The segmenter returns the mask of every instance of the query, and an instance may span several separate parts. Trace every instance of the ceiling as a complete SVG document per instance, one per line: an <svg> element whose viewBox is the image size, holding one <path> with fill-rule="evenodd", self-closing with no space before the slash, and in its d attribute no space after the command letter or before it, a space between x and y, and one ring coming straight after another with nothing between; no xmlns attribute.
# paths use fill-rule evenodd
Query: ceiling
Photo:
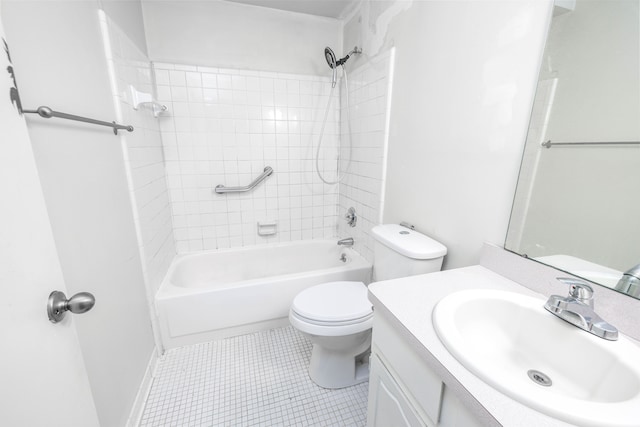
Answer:
<svg viewBox="0 0 640 427"><path fill-rule="evenodd" d="M227 0L233 2L270 8L313 15L338 19L342 18L358 0Z"/></svg>

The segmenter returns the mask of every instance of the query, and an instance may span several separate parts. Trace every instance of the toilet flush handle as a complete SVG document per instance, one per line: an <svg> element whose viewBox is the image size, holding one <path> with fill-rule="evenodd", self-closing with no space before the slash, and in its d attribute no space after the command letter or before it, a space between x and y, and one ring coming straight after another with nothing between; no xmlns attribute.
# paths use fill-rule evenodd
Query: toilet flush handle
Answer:
<svg viewBox="0 0 640 427"><path fill-rule="evenodd" d="M53 291L49 297L47 307L48 318L53 323L58 323L63 319L67 311L78 314L84 313L90 310L95 304L95 298L91 293L85 292L81 292L74 295L68 299L64 293L60 291Z"/></svg>

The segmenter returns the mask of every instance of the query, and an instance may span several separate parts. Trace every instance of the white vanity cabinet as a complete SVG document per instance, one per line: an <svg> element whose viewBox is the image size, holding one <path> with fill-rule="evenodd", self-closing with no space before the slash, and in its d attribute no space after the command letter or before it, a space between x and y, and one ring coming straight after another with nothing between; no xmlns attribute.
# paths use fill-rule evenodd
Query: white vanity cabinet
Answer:
<svg viewBox="0 0 640 427"><path fill-rule="evenodd" d="M377 355L371 354L370 365L371 369L369 383L369 395L367 423L367 427L423 427L426 425L416 412L396 381L381 361Z"/></svg>
<svg viewBox="0 0 640 427"><path fill-rule="evenodd" d="M369 384L369 393L367 427L434 427L438 426L449 427L478 427L482 426L469 412L416 351L393 327L387 319L376 314L374 321L373 332L372 352L370 364L371 370Z"/></svg>

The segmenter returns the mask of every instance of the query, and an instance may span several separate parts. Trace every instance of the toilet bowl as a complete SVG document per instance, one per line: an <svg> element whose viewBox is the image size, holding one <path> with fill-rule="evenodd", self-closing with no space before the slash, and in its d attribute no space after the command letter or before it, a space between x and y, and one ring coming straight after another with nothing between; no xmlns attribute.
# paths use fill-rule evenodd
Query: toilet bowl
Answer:
<svg viewBox="0 0 640 427"><path fill-rule="evenodd" d="M367 297L367 286L361 282L342 281L325 283L305 289L296 296L291 306L289 317L291 325L309 339L314 344L309 367L309 376L318 385L325 388L333 389L351 386L368 380L369 374L368 362L371 340L371 330L373 322L373 308ZM376 242L374 253L374 273L377 280L384 280L439 271L447 248L434 240L411 229L394 224L376 226L371 230Z"/></svg>
<svg viewBox="0 0 640 427"><path fill-rule="evenodd" d="M367 297L367 286L361 282L330 282L310 287L296 296L291 307L289 317L290 323L313 343L313 347L309 370L310 378L321 387L333 389L355 385L368 379L368 352L371 342L371 329L373 321L373 308Z"/></svg>

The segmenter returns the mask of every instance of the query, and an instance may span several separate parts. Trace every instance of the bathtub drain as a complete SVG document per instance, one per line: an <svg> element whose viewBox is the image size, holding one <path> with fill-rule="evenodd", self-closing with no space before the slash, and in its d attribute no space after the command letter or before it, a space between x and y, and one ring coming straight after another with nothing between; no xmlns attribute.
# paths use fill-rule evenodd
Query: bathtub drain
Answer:
<svg viewBox="0 0 640 427"><path fill-rule="evenodd" d="M529 370L527 373L530 379L536 383L537 384L543 386L548 387L552 385L552 380L545 374L539 371L535 370Z"/></svg>

